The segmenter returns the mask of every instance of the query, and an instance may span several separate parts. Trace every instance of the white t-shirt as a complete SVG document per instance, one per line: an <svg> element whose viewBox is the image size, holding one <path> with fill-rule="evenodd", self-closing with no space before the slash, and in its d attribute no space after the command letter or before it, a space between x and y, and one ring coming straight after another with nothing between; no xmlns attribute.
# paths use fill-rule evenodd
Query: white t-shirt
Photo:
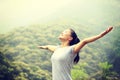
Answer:
<svg viewBox="0 0 120 80"><path fill-rule="evenodd" d="M71 75L71 69L73 65L74 57L75 59L76 54L73 53L73 46L68 46L66 47L59 47L56 49L51 57L52 67L52 80L72 80Z"/></svg>

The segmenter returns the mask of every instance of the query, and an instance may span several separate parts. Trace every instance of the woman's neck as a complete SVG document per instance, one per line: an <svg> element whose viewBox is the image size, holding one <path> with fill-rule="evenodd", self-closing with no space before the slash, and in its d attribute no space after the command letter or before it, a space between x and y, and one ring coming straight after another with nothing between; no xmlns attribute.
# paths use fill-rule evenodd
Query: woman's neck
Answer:
<svg viewBox="0 0 120 80"><path fill-rule="evenodd" d="M62 47L70 46L68 42L62 42L61 44L61 48Z"/></svg>

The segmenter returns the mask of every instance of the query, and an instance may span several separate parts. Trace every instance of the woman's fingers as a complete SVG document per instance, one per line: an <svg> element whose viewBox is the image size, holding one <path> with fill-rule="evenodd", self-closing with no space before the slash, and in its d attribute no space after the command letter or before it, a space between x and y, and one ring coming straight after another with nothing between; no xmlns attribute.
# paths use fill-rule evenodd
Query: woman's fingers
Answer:
<svg viewBox="0 0 120 80"><path fill-rule="evenodd" d="M37 47L42 49L42 46L37 46Z"/></svg>
<svg viewBox="0 0 120 80"><path fill-rule="evenodd" d="M109 27L109 28L100 34L103 36L110 32L113 28L114 27Z"/></svg>
<svg viewBox="0 0 120 80"><path fill-rule="evenodd" d="M108 32L109 32L114 28L112 26L108 28L107 31Z"/></svg>
<svg viewBox="0 0 120 80"><path fill-rule="evenodd" d="M38 46L38 48L43 49L47 49L47 46Z"/></svg>

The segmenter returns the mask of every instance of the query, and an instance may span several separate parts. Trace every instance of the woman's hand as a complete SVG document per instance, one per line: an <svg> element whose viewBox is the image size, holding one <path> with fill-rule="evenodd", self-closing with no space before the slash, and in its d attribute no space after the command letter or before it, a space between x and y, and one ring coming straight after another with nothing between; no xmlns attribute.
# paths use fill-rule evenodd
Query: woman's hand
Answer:
<svg viewBox="0 0 120 80"><path fill-rule="evenodd" d="M110 32L113 28L114 27L109 27L109 28L105 30L105 31L100 34L102 36L103 36Z"/></svg>
<svg viewBox="0 0 120 80"><path fill-rule="evenodd" d="M43 49L48 49L48 47L46 46L38 46L38 48Z"/></svg>
<svg viewBox="0 0 120 80"><path fill-rule="evenodd" d="M44 46L38 46L39 49L44 49L49 50L53 52L55 51L53 50L55 50L57 46L50 45L46 45Z"/></svg>

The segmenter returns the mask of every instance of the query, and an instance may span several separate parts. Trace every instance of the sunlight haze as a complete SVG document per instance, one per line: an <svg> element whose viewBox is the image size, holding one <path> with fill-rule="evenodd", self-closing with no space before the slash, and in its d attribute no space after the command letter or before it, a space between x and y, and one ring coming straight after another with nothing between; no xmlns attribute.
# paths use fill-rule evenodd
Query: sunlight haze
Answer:
<svg viewBox="0 0 120 80"><path fill-rule="evenodd" d="M98 24L98 21L101 24L103 24L102 20L105 16L110 17L106 15L110 13L105 13L103 12L107 12L105 8L106 8L107 5L108 10L109 8L108 12L112 12L110 11L109 11L110 9L114 10L110 7L112 6L116 6L116 8L120 8L119 3L118 5L117 0L82 0L0 0L0 33L7 31L9 31L9 29L16 27L24 26L28 26L32 24L37 24L45 22L48 22L54 20L58 20L62 18L63 19L71 19L80 20L81 23L84 24L87 22L89 22L93 24ZM115 12L117 11L113 11L113 13ZM108 19L104 20L107 21L107 20ZM82 23L83 22L85 23Z"/></svg>

